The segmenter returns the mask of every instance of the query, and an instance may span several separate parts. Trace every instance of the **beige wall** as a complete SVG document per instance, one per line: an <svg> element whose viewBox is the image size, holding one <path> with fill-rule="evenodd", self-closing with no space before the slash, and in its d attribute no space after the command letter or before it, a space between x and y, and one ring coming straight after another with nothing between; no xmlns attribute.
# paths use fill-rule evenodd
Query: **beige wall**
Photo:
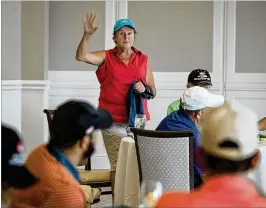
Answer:
<svg viewBox="0 0 266 208"><path fill-rule="evenodd" d="M255 73L266 73L266 2L245 2L237 1L236 6L237 6L236 11L236 73L246 73L250 72Z"/></svg>
<svg viewBox="0 0 266 208"><path fill-rule="evenodd" d="M104 22L105 14L105 2L81 1L82 2L62 1L51 1L49 8L50 13L49 36L49 70L94 70L97 68L90 65L76 61L75 58L76 49L81 38L83 33L83 17L87 12L91 12L93 9L97 14L97 24L101 27L94 35L91 40L89 44L89 51L99 50L103 50L105 41L105 20Z"/></svg>
<svg viewBox="0 0 266 208"><path fill-rule="evenodd" d="M213 24L213 2L189 2L173 1L169 2L161 1L149 1L145 2L137 1L128 1L128 17L133 20L137 28L138 36L137 34L136 46L148 54L154 71L169 72L189 72L195 68L205 68L212 72Z"/></svg>
<svg viewBox="0 0 266 208"><path fill-rule="evenodd" d="M13 2L1 1L1 36L2 34L1 41L1 66L2 80L21 80L21 2Z"/></svg>
<svg viewBox="0 0 266 208"><path fill-rule="evenodd" d="M213 13L212 2L146 2L128 1L128 16L135 22L138 32L136 42L136 46L148 54L154 71L173 72L171 71L184 72L188 72L195 68L205 68L212 71L212 29ZM97 68L86 64L75 61L75 52L83 31L82 19L82 15L93 9L97 12L97 21L100 26L100 30L95 34L89 44L90 51L104 49L104 12L105 14L104 2L50 2L49 53L50 51L49 64L49 70L94 70Z"/></svg>
<svg viewBox="0 0 266 208"><path fill-rule="evenodd" d="M44 2L38 2L22 1L18 2L14 1L6 2L2 2L2 42L2 80L43 80L47 75L47 70L44 69L44 61L45 57L44 52L45 41L44 36L44 25L45 21L44 10Z"/></svg>
<svg viewBox="0 0 266 208"><path fill-rule="evenodd" d="M128 17L133 20L137 28L136 46L148 55L154 71L171 72L188 72L195 68L205 68L212 71L213 28L213 2L152 2L128 1ZM2 79L7 80L17 79L36 80L44 80L46 73L44 67L44 49L45 45L44 38L44 2L11 2L3 1L2 6ZM105 2L85 2L51 1L49 7L50 11L49 20L49 70L93 70L97 68L87 64L76 62L75 57L75 51L83 32L82 15L94 9L97 13L97 22L101 27L93 37L89 45L90 51L104 49L105 35ZM266 25L266 2L237 2L236 23L236 72L251 72L258 73L266 71Z"/></svg>
<svg viewBox="0 0 266 208"><path fill-rule="evenodd" d="M44 40L45 42L44 35L44 21L45 23L44 14L44 2L40 1L33 2L27 1L22 1L21 4L21 52L22 50L21 57L21 76L22 80L43 80L46 72L44 68Z"/></svg>
<svg viewBox="0 0 266 208"><path fill-rule="evenodd" d="M190 2L172 1L168 2L158 1L128 1L128 17L134 21L138 32L135 45L141 50L148 55L154 71L169 72L189 72L195 68L204 68L213 71L212 67L213 55L213 2L207 1L198 1ZM89 45L90 51L99 50L104 48L104 30L105 24L104 19L105 11L104 2L69 2L62 1L58 2L50 2L49 49L49 70L64 70L68 71L75 70L94 70L97 68L86 64L77 62L74 57L76 48L83 32L82 15L93 9L97 12L97 21L100 26L100 30L94 35ZM261 72L265 71L266 59L266 40L265 2L237 2L236 31L236 72Z"/></svg>

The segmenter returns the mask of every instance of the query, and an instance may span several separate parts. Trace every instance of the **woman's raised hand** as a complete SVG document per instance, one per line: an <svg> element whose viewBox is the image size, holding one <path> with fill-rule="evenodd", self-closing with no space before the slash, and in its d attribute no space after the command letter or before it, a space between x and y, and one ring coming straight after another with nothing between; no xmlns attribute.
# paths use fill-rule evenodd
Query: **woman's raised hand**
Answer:
<svg viewBox="0 0 266 208"><path fill-rule="evenodd" d="M89 12L84 18L84 32L87 34L91 35L95 33L99 27L96 24L96 14L93 10L93 12L89 14Z"/></svg>

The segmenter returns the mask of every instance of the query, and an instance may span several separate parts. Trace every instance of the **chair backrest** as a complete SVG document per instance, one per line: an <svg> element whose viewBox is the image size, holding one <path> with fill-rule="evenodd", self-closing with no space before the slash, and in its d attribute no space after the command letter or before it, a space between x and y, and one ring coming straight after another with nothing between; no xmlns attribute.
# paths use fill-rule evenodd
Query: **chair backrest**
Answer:
<svg viewBox="0 0 266 208"><path fill-rule="evenodd" d="M55 110L48 109L44 109L43 111L46 115L48 123L49 131L51 135L51 128L52 120Z"/></svg>
<svg viewBox="0 0 266 208"><path fill-rule="evenodd" d="M138 161L140 179L140 183L144 180L152 180L159 181L163 184L163 188L164 192L176 190L189 191L194 188L194 135L193 131L157 131L134 128L130 129L133 132L135 141L137 157Z"/></svg>
<svg viewBox="0 0 266 208"><path fill-rule="evenodd" d="M43 111L46 115L48 123L49 130L50 136L52 132L52 130L51 125L52 127L52 121L54 114L55 110L48 109L44 109ZM84 158L80 161L79 166L84 166L85 164L85 170L91 170L91 162L90 158Z"/></svg>

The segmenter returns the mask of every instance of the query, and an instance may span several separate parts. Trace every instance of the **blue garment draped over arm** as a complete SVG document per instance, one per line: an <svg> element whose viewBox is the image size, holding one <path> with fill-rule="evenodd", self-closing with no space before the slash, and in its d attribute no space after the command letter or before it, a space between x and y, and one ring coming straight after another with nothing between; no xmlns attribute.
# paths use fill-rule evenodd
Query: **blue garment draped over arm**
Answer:
<svg viewBox="0 0 266 208"><path fill-rule="evenodd" d="M128 117L128 121L129 127L134 127L135 119L136 115L139 114L145 114L142 102L142 99L151 99L153 95L149 93L146 92L140 93L135 90L135 84L138 82L134 81L130 86L130 87L127 94L126 101Z"/></svg>

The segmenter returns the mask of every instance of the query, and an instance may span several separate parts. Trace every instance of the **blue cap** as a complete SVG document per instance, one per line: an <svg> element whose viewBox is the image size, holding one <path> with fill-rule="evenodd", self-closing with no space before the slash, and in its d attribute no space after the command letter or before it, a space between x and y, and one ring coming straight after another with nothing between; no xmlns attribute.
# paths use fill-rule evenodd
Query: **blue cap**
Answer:
<svg viewBox="0 0 266 208"><path fill-rule="evenodd" d="M135 30L136 30L135 27L134 23L129 19L120 19L115 23L113 31L114 33L120 29L121 28L125 26L128 26Z"/></svg>

